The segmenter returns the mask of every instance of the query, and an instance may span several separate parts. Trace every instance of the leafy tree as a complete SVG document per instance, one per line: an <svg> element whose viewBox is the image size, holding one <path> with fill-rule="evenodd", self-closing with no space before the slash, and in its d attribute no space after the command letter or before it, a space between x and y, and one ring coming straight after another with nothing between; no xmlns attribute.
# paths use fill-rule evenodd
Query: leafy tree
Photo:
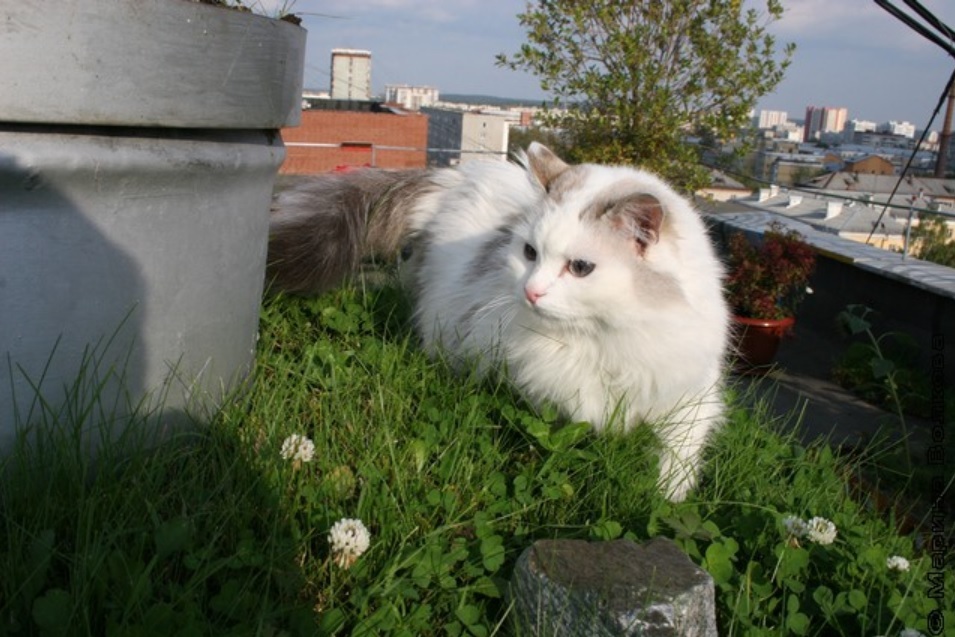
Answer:
<svg viewBox="0 0 955 637"><path fill-rule="evenodd" d="M524 128L512 127L509 132L508 151L512 154L521 149L526 149L532 142L536 141L546 145L562 156L566 156L569 150L566 146L560 134L553 130L537 127L530 127Z"/></svg>
<svg viewBox="0 0 955 637"><path fill-rule="evenodd" d="M718 140L729 139L746 121L758 98L774 89L789 63L795 45L786 45L779 60L776 41L765 28L782 15L780 0L765 0L766 12L743 8L743 0L535 0L518 17L528 36L518 53L497 55L499 65L536 74L544 90L552 94L554 108L549 111L546 124L564 130L572 150L571 160L639 164L690 190L705 184L705 171L698 163L698 151L687 139L704 133Z"/></svg>
<svg viewBox="0 0 955 637"><path fill-rule="evenodd" d="M795 170L792 176L792 181L793 185L805 184L815 178L826 173L824 169L807 166L802 166Z"/></svg>
<svg viewBox="0 0 955 637"><path fill-rule="evenodd" d="M915 247L914 256L919 259L933 262L950 267L955 267L955 240L944 216L920 213L918 226L912 226L911 235L912 242Z"/></svg>

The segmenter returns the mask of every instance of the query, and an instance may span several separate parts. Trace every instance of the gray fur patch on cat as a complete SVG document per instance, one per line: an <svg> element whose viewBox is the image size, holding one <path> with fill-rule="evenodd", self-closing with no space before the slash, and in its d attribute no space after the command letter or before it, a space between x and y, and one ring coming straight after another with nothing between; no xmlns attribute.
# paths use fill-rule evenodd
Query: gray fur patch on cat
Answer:
<svg viewBox="0 0 955 637"><path fill-rule="evenodd" d="M502 226L496 230L491 238L484 243L469 264L468 268L467 283L474 283L483 277L500 268L500 263L503 258L503 250L507 248L513 237L513 231L507 226Z"/></svg>
<svg viewBox="0 0 955 637"><path fill-rule="evenodd" d="M398 172L370 169L335 175L324 176L279 194L272 208L267 276L273 288L292 293L317 294L339 285L345 277L356 272L363 258L371 256L393 259L407 238L405 218L413 203L433 187L428 171L420 170Z"/></svg>

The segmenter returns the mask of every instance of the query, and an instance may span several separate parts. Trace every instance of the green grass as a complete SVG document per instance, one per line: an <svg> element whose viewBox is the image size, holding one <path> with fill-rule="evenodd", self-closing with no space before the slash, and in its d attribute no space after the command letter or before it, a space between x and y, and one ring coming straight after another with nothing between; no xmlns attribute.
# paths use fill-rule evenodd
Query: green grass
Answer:
<svg viewBox="0 0 955 637"><path fill-rule="evenodd" d="M508 634L511 629L506 580L518 555L538 538L635 539L668 536L716 579L720 635L896 635L905 627L928 633L927 619L938 603L927 594L930 559L917 553L914 542L847 494L843 478L852 469L823 446L801 448L763 409L742 409L744 401L730 395L730 424L714 439L702 485L685 504L667 504L656 491L655 440L645 428L627 436L593 436L585 425L558 426L554 414L530 411L507 387L454 376L443 363L428 360L417 348L407 326L408 306L396 289L373 292L347 288L316 299L274 299L264 305L256 377L250 388L211 423L156 447L134 432L103 442L95 468L85 454L89 423L59 421L25 434L5 464L0 496L0 635L311 635L315 634L458 635ZM359 518L371 532L371 548L348 569L338 568L330 554L327 532L340 518ZM823 545L788 537L781 522L786 515L827 517L839 528L835 544ZM315 458L298 464L281 458L282 442L294 433L315 441ZM944 625L955 629L955 581L947 565ZM889 555L905 555L913 565L905 574L886 570Z"/></svg>

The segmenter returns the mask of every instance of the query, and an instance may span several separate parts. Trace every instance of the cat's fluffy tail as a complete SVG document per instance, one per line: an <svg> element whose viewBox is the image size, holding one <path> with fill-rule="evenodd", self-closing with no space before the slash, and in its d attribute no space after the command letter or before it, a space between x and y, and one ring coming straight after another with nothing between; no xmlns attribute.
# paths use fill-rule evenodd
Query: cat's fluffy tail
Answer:
<svg viewBox="0 0 955 637"><path fill-rule="evenodd" d="M363 259L370 256L390 257L397 254L407 238L408 220L418 199L433 188L431 173L425 170L389 171L374 169L360 169L353 172L321 175L280 193L273 204L270 220L267 281L270 290L304 294L316 294L332 288L357 271Z"/></svg>

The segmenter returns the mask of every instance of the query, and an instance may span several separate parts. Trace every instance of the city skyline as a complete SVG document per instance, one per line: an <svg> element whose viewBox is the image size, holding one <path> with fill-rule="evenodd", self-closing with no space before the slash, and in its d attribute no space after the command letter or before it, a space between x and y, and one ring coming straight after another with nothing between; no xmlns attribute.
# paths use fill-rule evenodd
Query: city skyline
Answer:
<svg viewBox="0 0 955 637"><path fill-rule="evenodd" d="M495 66L495 54L516 52L526 36L515 15L524 9L524 0L448 0L439 4L430 0L368 0L357 3L347 0L260 0L259 5L265 11L287 10L300 16L309 32L305 77L307 88L328 88L331 49L340 47L370 50L372 54L372 83L375 94L383 94L385 84L431 85L444 94L480 94L540 101L546 98L535 77ZM876 121L909 121L919 128L925 127L954 66L947 54L869 0L784 0L786 14L770 28L780 44L794 41L798 47L785 79L773 93L760 99L755 110L785 110L791 119L802 119L807 106L848 108L848 118ZM921 0L938 18L955 28L955 3L938 0ZM931 127L940 129L943 110ZM758 6L756 0L746 0L747 5Z"/></svg>

